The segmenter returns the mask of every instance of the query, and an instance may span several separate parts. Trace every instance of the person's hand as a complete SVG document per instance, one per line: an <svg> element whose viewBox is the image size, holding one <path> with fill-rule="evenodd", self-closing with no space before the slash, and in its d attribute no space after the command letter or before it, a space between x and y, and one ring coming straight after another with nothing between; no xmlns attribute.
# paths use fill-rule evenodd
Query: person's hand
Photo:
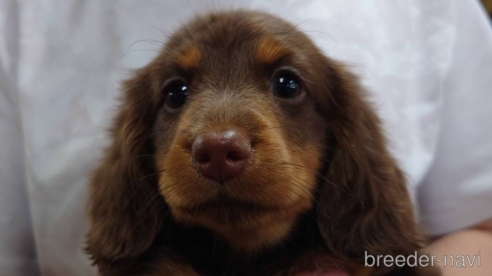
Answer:
<svg viewBox="0 0 492 276"><path fill-rule="evenodd" d="M474 256L478 256L478 251L480 251L481 262L479 268L477 260L472 267L467 262L465 267L457 267L454 263L452 267L449 263L445 268L442 261L436 265L441 266L443 276L488 276L492 275L492 263L490 260L492 257L492 219L469 229L461 230L441 237L433 242L429 248L431 255L438 255L438 258L442 259L444 255L450 255L455 257L459 255L469 256L471 260Z"/></svg>

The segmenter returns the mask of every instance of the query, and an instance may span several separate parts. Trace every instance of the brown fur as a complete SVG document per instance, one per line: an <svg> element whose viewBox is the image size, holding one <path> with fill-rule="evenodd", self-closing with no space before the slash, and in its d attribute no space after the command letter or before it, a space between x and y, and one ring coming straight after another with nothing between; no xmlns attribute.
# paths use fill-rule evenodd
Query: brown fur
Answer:
<svg viewBox="0 0 492 276"><path fill-rule="evenodd" d="M192 45L191 45L187 48L186 48L184 52L180 54L177 58L178 65L181 69L185 70L189 70L200 67L199 66L200 61L201 57L201 54L199 50L196 46Z"/></svg>
<svg viewBox="0 0 492 276"><path fill-rule="evenodd" d="M277 40L274 40L268 37L266 37L259 42L256 55L257 55L257 59L265 63L273 63L279 59L283 56L288 53L288 49L284 46Z"/></svg>
<svg viewBox="0 0 492 276"><path fill-rule="evenodd" d="M437 271L427 268L364 268L364 252L374 255L408 255L420 250L424 245L415 222L403 175L387 150L377 117L365 99L365 93L353 75L340 63L324 56L305 35L284 21L262 12L235 11L198 17L175 33L157 58L126 83L121 107L112 129L112 143L91 181L88 208L91 225L88 235L87 249L102 275L294 275L301 272L338 268L356 275L438 275ZM239 127L247 131L252 138L254 157L241 175L222 185L202 177L191 160L191 144L198 134L213 130L225 130L231 127ZM269 90L270 79L279 68L291 68L299 75L304 95L291 101L276 98ZM168 80L177 77L186 82L190 92L186 103L180 110L169 110L164 107L166 93L163 88Z"/></svg>

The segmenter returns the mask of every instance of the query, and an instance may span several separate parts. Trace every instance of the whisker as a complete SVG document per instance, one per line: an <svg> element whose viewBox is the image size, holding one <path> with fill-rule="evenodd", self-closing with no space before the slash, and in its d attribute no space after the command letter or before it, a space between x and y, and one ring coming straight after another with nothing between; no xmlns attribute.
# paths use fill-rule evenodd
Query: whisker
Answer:
<svg viewBox="0 0 492 276"><path fill-rule="evenodd" d="M292 152L306 151L308 150L315 149L326 150L326 147L324 146L313 146L311 147L307 147L305 148L299 147L299 149L291 151ZM326 161L328 161L327 159Z"/></svg>
<svg viewBox="0 0 492 276"><path fill-rule="evenodd" d="M133 50L124 54L121 58L120 61L122 60L128 55L135 52L153 52L158 53L161 51L149 49L141 49L139 50Z"/></svg>
<svg viewBox="0 0 492 276"><path fill-rule="evenodd" d="M137 228L140 224L142 222L148 217L152 214L152 212L148 212L145 216L139 219L130 232L131 233L133 233ZM161 210L167 205L164 204L162 204L154 211L158 213ZM166 217L169 214L170 210L166 213Z"/></svg>
<svg viewBox="0 0 492 276"><path fill-rule="evenodd" d="M157 27L151 27L151 29L154 29L160 31L168 40L170 37L170 35L165 32L161 29Z"/></svg>
<svg viewBox="0 0 492 276"><path fill-rule="evenodd" d="M325 176L318 172L317 171L308 169L300 165L291 163L284 162L279 165L289 165L295 168L306 171L307 172L314 173L322 180L329 183L336 187L340 190L344 192L353 197L354 195L340 186L334 183L327 178Z"/></svg>
<svg viewBox="0 0 492 276"><path fill-rule="evenodd" d="M137 216L140 216L146 210L147 210L154 207L152 206L163 201L155 200L157 199L161 196L163 191L167 191L169 188L171 192L172 191L178 188L179 185L173 185L166 187L166 188L155 193L149 203L144 206L137 214ZM139 219L135 226L131 231L132 233L136 228L137 226L149 216L153 213L149 212ZM160 204L160 206L155 210L153 211L158 212L163 209L166 205L167 204ZM163 219L165 219L170 212L170 209L166 214Z"/></svg>
<svg viewBox="0 0 492 276"><path fill-rule="evenodd" d="M167 156L167 155L169 151L167 151L163 153L155 153L145 154L133 156L129 157L131 158L142 158L146 157L163 156Z"/></svg>
<svg viewBox="0 0 492 276"><path fill-rule="evenodd" d="M308 33L312 33L321 34L325 35L335 42L337 42L337 40L332 36L324 32L320 31L300 31L306 34Z"/></svg>
<svg viewBox="0 0 492 276"><path fill-rule="evenodd" d="M133 181L129 184L133 187L132 188L130 191L131 193L128 198L130 199L134 197L140 187L145 180L155 176L157 176L161 173L165 171L165 169L163 169L150 174L144 176L137 180L131 180ZM126 203L129 204L129 202Z"/></svg>
<svg viewBox="0 0 492 276"><path fill-rule="evenodd" d="M142 213L144 211L154 202L156 198L157 198L162 195L158 192L157 192L153 195L152 195L150 200L148 200L148 202L137 212L137 216L140 216Z"/></svg>
<svg viewBox="0 0 492 276"><path fill-rule="evenodd" d="M315 204L313 207L314 209L318 211L325 216L331 221L331 219L329 215L325 213L322 207L321 202L319 202L316 198L312 196L311 192L308 192L305 187L301 183L294 180L293 179L294 183L291 184L293 184L300 189L306 193L310 195L311 198ZM312 217L311 215L310 217Z"/></svg>
<svg viewBox="0 0 492 276"><path fill-rule="evenodd" d="M131 44L130 45L125 52L126 52L130 51L133 46L138 43L143 42L147 42L152 44L158 46L162 47L163 45L162 43L156 40L152 40L142 39L136 41Z"/></svg>

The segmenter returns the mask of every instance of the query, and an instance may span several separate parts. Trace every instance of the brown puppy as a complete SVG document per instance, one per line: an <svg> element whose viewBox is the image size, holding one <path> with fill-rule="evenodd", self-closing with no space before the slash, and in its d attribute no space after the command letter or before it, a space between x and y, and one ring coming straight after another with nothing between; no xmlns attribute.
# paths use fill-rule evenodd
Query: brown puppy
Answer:
<svg viewBox="0 0 492 276"><path fill-rule="evenodd" d="M176 32L156 59L126 82L123 102L112 130L113 144L107 149L105 160L95 172L90 187L89 213L91 222L87 248L102 275L292 275L308 271L341 270L354 275L439 275L434 269L415 267L364 267L365 254L378 255L407 256L421 250L423 245L414 218L403 175L387 151L377 117L365 100L356 78L342 64L324 56L308 38L289 23L265 13L236 11L199 17Z"/></svg>

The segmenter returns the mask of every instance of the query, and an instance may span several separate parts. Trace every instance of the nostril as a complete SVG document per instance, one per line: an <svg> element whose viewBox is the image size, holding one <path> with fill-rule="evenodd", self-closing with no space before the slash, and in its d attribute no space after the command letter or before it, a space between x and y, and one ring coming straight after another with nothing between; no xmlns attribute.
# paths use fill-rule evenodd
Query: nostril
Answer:
<svg viewBox="0 0 492 276"><path fill-rule="evenodd" d="M211 157L207 154L206 153L202 153L200 154L196 154L194 157L197 162L200 163L204 164L205 163L209 163L211 161Z"/></svg>
<svg viewBox="0 0 492 276"><path fill-rule="evenodd" d="M239 161L243 159L238 153L239 152L233 151L231 151L227 153L226 157L228 160L235 161Z"/></svg>

